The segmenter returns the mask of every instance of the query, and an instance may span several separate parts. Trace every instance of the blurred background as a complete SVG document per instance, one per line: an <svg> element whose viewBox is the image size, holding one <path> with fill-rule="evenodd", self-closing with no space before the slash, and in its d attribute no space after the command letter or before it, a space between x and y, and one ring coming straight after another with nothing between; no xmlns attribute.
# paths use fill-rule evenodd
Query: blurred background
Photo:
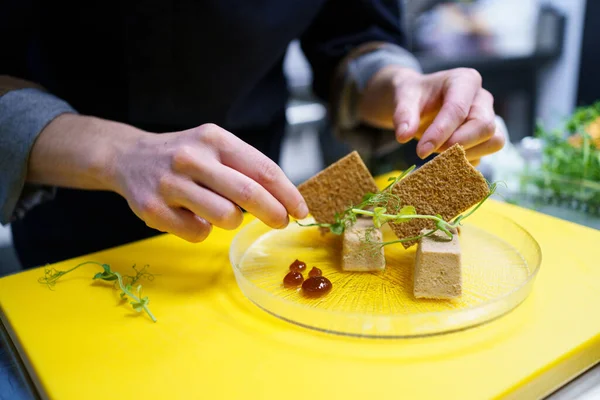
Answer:
<svg viewBox="0 0 600 400"><path fill-rule="evenodd" d="M540 119L549 124L555 124L570 113L575 105L583 102L578 85L580 72L584 66L581 58L585 29L589 36L594 36L594 26L585 26L586 5L593 14L593 6L584 0L483 0L461 1L404 0L406 28L410 35L410 49L419 59L425 72L430 72L459 67L475 67L483 76L484 87L494 95L497 114L502 117L510 134L511 141L516 142L533 133L536 121ZM294 153L310 146L311 163L303 163L301 168L295 168L290 152L284 152L283 165L294 181L302 181L347 150L331 138L327 128L326 111L311 98L310 91L311 74L297 43L292 43L285 66L293 96L288 113L290 130L286 144L288 149L294 148Z"/></svg>
<svg viewBox="0 0 600 400"><path fill-rule="evenodd" d="M600 98L600 79L595 72L599 53L600 29L593 16L600 15L600 2L591 0L478 0L466 1L400 0L406 9L403 22L410 36L409 48L419 59L425 72L461 67L475 68L482 74L484 87L494 95L496 112L506 126L510 143L502 152L483 163L480 167L489 179L511 180L512 172L523 167L523 159L515 156L523 153L524 144L534 148L536 144L526 141L534 135L536 122L552 128L566 119L577 106L590 104ZM287 112L289 126L284 143L281 166L294 183L300 183L351 150L345 145L335 140L329 131L326 107L315 99L311 92L311 71L297 43L291 43L285 63L285 70L292 95ZM402 167L404 148L399 147L377 157L370 166L378 173ZM8 229L0 227L0 273L14 269L16 265Z"/></svg>

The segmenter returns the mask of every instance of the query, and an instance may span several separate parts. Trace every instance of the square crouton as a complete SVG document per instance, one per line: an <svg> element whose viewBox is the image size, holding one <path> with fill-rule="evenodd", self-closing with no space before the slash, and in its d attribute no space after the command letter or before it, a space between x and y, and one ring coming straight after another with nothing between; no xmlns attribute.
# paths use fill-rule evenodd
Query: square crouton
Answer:
<svg viewBox="0 0 600 400"><path fill-rule="evenodd" d="M465 151L460 145L456 144L429 161L395 185L392 192L400 198L402 205L414 205L418 214L433 215L440 214L444 220L449 221L470 208L485 198L489 193L489 187L483 175L468 162ZM400 239L418 236L420 231L424 229L435 229L434 221L423 219L415 219L404 223L388 223L396 235ZM402 242L403 247L408 248L417 243L416 241Z"/></svg>
<svg viewBox="0 0 600 400"><path fill-rule="evenodd" d="M335 213L341 213L347 208L361 202L365 194L378 192L378 188L373 177L357 152L354 151L328 167L298 186L300 192L304 198L311 214L317 223L335 223Z"/></svg>

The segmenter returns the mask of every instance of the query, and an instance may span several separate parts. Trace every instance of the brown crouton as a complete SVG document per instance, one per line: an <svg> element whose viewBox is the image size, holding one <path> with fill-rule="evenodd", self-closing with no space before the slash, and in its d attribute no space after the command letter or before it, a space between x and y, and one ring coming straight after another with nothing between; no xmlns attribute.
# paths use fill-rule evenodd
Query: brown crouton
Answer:
<svg viewBox="0 0 600 400"><path fill-rule="evenodd" d="M383 246L378 251L365 250L362 241L368 233L370 239L375 242L381 242L383 238L381 230L374 227L372 218L357 218L356 222L345 230L343 235L342 256L342 269L345 271L359 271L363 272L384 270L386 265Z"/></svg>
<svg viewBox="0 0 600 400"><path fill-rule="evenodd" d="M393 187L392 192L400 198L402 205L414 205L418 214L433 215L440 215L445 221L449 221L478 203L489 194L490 189L483 175L468 162L463 146L456 144L440 154L403 179ZM390 226L398 238L405 238L418 236L423 229L435 229L434 221L423 219L414 219L403 223L396 223L390 222ZM416 241L402 242L405 248L415 245Z"/></svg>
<svg viewBox="0 0 600 400"><path fill-rule="evenodd" d="M335 213L341 213L347 208L361 202L365 194L378 192L378 188L372 176L358 153L354 151L339 160L298 186L300 192L304 198L311 214L317 223L335 223Z"/></svg>

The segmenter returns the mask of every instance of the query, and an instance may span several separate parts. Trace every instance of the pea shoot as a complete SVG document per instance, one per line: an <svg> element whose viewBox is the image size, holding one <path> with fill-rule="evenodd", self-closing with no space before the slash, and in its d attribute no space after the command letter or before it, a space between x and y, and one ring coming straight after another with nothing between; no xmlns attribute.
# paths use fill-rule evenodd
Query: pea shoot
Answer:
<svg viewBox="0 0 600 400"><path fill-rule="evenodd" d="M391 192L394 186L415 169L414 165L397 177L392 177L387 180L391 183L378 193L367 193L359 204L349 207L342 212L335 215L335 223L315 223L305 224L295 221L299 226L306 227L315 226L328 229L332 234L342 235L347 227L355 223L358 215L367 216L373 219L374 228L367 230L362 242L369 247L375 250L387 245L418 240L439 231L444 232L452 240L454 231L461 225L462 221L471 215L490 197L496 192L497 183L491 183L489 193L467 213L459 215L450 221L445 221L441 215L426 215L418 214L414 206L408 205L403 206L400 198ZM370 234L373 229L380 228L387 223L403 223L414 219L427 219L435 222L435 229L421 235L385 242L373 242Z"/></svg>
<svg viewBox="0 0 600 400"><path fill-rule="evenodd" d="M113 271L109 265L91 261L87 261L77 265L72 268L65 271L61 271L51 267L44 268L44 276L38 279L39 283L47 285L52 290L59 279L65 275L85 265L98 265L104 270L95 274L92 279L113 282L121 291L120 295L122 299L130 298L130 303L133 309L137 312L145 311L154 323L157 320L148 307L149 301L148 296L142 296L142 285L138 284L134 290L134 286L142 277L150 280L154 280L154 275L147 272L148 265L138 270L134 264L133 268L136 275L121 275L118 271Z"/></svg>

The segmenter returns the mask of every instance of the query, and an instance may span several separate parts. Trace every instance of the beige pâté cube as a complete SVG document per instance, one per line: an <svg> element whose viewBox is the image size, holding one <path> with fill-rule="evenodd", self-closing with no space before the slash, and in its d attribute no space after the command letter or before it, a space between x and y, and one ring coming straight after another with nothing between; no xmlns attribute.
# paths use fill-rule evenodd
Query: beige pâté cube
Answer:
<svg viewBox="0 0 600 400"><path fill-rule="evenodd" d="M419 298L444 299L450 299L459 297L462 293L462 280L461 249L457 232L453 232L453 237L451 240L447 234L441 231L440 230L428 237L421 238L419 242L415 260L414 277L414 297ZM430 229L423 229L420 234L428 233Z"/></svg>
<svg viewBox="0 0 600 400"><path fill-rule="evenodd" d="M342 269L345 271L359 271L363 272L378 271L384 270L386 266L383 247L375 251L365 247L361 241L364 240L365 235L370 228L370 237L373 242L382 242L382 233L380 229L374 227L372 218L358 218L356 222L351 226L347 227L343 234L342 255Z"/></svg>

